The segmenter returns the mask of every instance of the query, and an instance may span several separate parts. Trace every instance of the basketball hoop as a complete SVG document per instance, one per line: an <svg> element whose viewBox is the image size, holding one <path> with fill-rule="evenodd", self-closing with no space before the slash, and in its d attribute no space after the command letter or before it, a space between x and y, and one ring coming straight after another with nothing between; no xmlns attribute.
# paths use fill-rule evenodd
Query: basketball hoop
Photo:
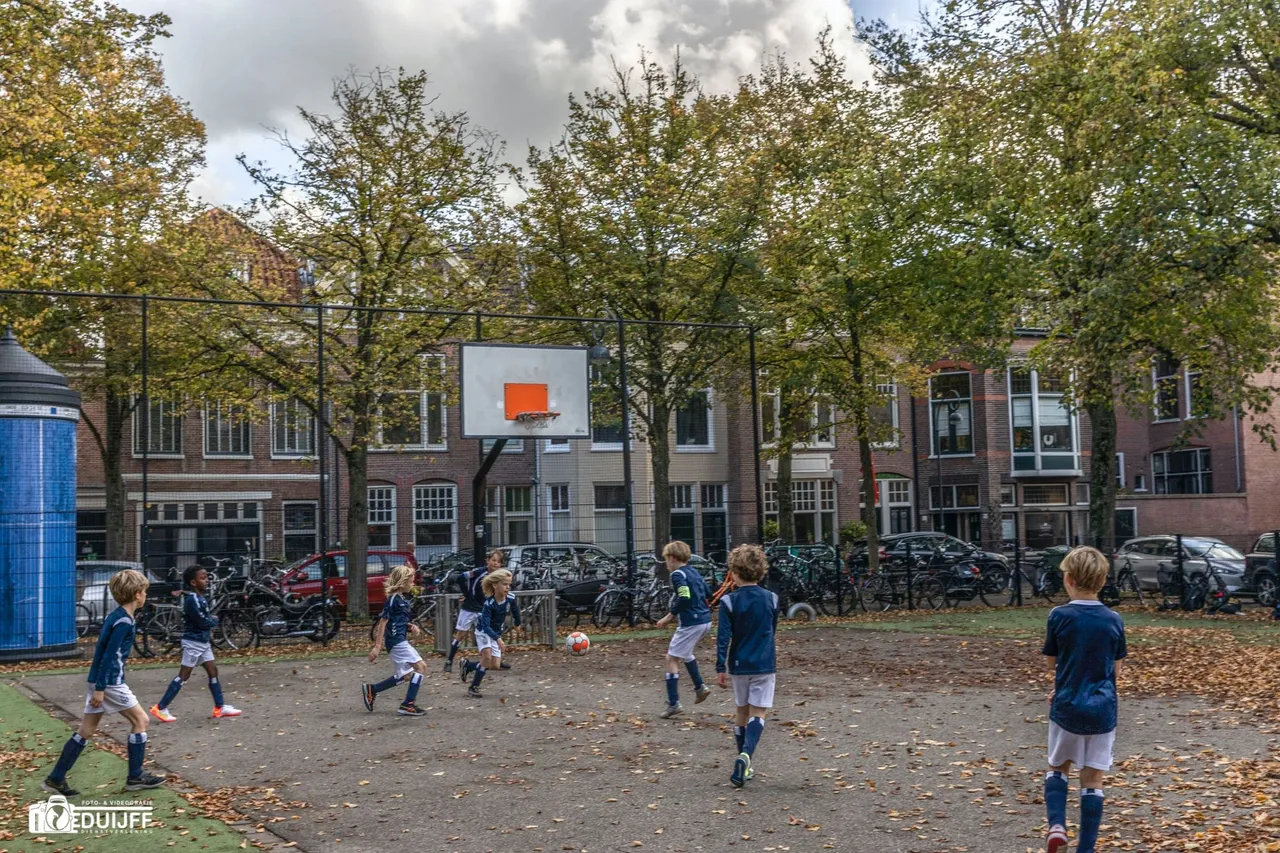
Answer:
<svg viewBox="0 0 1280 853"><path fill-rule="evenodd" d="M541 411L525 411L517 413L514 419L523 426L529 428L544 428L550 425L550 423L560 416L560 412L543 410Z"/></svg>

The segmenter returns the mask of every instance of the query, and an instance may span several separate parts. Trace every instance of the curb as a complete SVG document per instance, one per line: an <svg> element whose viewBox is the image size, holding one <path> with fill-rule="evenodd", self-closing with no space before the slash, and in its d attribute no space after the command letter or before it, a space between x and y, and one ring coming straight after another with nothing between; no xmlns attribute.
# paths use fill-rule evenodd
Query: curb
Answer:
<svg viewBox="0 0 1280 853"><path fill-rule="evenodd" d="M232 829L244 835L251 844L260 844L259 849L274 851L287 849L296 853L306 853L305 849L267 829L259 831L255 822L247 818L236 822L219 821ZM80 718L70 713L26 684L25 680L9 682L25 697L54 717L71 725L73 729L79 726ZM168 777L166 787L181 796L187 792L201 792L199 787L186 781L179 775L153 762L154 766ZM124 742L100 729L99 733L125 746Z"/></svg>

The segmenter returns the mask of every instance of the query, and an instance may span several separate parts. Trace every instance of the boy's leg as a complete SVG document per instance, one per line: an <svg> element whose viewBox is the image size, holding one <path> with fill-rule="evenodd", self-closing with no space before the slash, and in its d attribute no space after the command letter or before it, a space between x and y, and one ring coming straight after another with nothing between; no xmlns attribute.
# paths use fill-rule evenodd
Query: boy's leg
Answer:
<svg viewBox="0 0 1280 853"><path fill-rule="evenodd" d="M747 707L749 717L745 727L742 751L752 757L764 729L764 720L768 708L752 705Z"/></svg>
<svg viewBox="0 0 1280 853"><path fill-rule="evenodd" d="M741 753L743 750L743 743L745 735L745 731L749 718L750 705L744 705L736 706L734 732L735 738L736 752Z"/></svg>
<svg viewBox="0 0 1280 853"><path fill-rule="evenodd" d="M152 714L164 722L171 722L176 719L170 714L165 713L170 705L176 698L179 692L192 673L194 667L185 665L180 667L179 674L171 680L162 698L152 710Z"/></svg>
<svg viewBox="0 0 1280 853"><path fill-rule="evenodd" d="M54 767L50 772L46 781L55 787L61 787L65 782L68 773L97 729L103 717L103 713L85 714L76 733L72 735L64 745L59 758Z"/></svg>
<svg viewBox="0 0 1280 853"><path fill-rule="evenodd" d="M209 677L209 687L214 703L214 717L240 716L240 711L233 706L225 703L218 671L215 661L211 659L203 662L204 667Z"/></svg>
<svg viewBox="0 0 1280 853"><path fill-rule="evenodd" d="M1067 762L1056 767L1050 767L1045 777L1044 788L1047 821L1052 834L1053 828L1066 828L1066 810L1069 787L1068 780L1071 762ZM1060 847L1065 846L1066 840L1064 832L1060 842L1055 834L1050 839L1049 850L1056 850L1055 846Z"/></svg>
<svg viewBox="0 0 1280 853"><path fill-rule="evenodd" d="M668 707L673 707L679 704L679 693L678 689L679 669L681 662L680 658L667 654L665 660L665 681Z"/></svg>
<svg viewBox="0 0 1280 853"><path fill-rule="evenodd" d="M148 717L139 705L134 705L119 712L131 724L131 733L128 738L127 750L128 760L128 776L126 788L130 786L155 787L164 779L142 772L146 749Z"/></svg>
<svg viewBox="0 0 1280 853"><path fill-rule="evenodd" d="M1077 853L1094 853L1103 813L1104 793L1102 788L1104 771L1090 767L1080 767L1081 790L1081 808L1080 829L1077 841Z"/></svg>

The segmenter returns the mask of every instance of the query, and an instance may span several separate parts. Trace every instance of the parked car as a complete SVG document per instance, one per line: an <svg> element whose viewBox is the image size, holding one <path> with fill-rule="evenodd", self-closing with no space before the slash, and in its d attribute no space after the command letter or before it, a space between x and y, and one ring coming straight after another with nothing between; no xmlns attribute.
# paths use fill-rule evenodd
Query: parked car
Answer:
<svg viewBox="0 0 1280 853"><path fill-rule="evenodd" d="M86 608L93 623L100 623L117 606L108 589L109 579L118 572L128 569L143 571L142 563L122 560L89 560L76 562L76 578L78 602ZM181 582L174 582L167 571L152 569L145 572L152 585L149 589L149 598L156 601L178 591Z"/></svg>
<svg viewBox="0 0 1280 853"><path fill-rule="evenodd" d="M1170 534L1140 537L1125 541L1112 560L1119 570L1129 565L1143 590L1159 590L1158 573L1162 566L1167 570L1175 567L1177 556L1176 537ZM1183 567L1189 575L1206 573L1205 559L1211 560L1230 593L1236 593L1243 587L1246 559L1239 551L1216 538L1183 536Z"/></svg>
<svg viewBox="0 0 1280 853"><path fill-rule="evenodd" d="M1001 554L985 551L970 543L941 532L930 531L886 535L880 538L879 558L881 562L905 559L909 550L913 557L927 558L940 547L947 558L963 558L973 560L984 570L990 567L1008 569L1008 559ZM851 551L856 554L866 550L866 539L854 541Z"/></svg>
<svg viewBox="0 0 1280 853"><path fill-rule="evenodd" d="M409 565L418 573L418 564L412 552L402 551L369 551L366 562L368 604L371 613L375 614L385 603L386 599L384 586L386 575L394 568L401 565ZM321 557L317 554L303 559L287 569L281 581L281 587L284 592L304 597L321 592L322 581L321 570ZM347 551L337 551L325 554L323 567L328 577L327 589L330 595L338 600L344 615L347 605Z"/></svg>
<svg viewBox="0 0 1280 853"><path fill-rule="evenodd" d="M1250 552L1246 557L1246 566L1241 593L1252 594L1259 604L1273 608L1280 599L1280 575L1277 571L1275 532L1264 534L1258 538Z"/></svg>

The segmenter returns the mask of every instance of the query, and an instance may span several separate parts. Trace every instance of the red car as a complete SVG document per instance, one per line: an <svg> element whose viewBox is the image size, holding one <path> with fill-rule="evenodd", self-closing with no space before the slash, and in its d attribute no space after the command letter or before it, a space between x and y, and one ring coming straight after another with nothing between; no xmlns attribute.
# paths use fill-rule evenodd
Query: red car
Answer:
<svg viewBox="0 0 1280 853"><path fill-rule="evenodd" d="M410 565L418 574L418 565L412 552L402 551L369 551L366 561L368 606L371 614L376 615L386 602L384 582L391 569L401 565ZM321 556L314 555L299 563L288 572L280 582L284 592L305 596L321 593ZM324 562L328 576L328 593L339 601L344 613L347 605L347 551L335 551L325 555Z"/></svg>

